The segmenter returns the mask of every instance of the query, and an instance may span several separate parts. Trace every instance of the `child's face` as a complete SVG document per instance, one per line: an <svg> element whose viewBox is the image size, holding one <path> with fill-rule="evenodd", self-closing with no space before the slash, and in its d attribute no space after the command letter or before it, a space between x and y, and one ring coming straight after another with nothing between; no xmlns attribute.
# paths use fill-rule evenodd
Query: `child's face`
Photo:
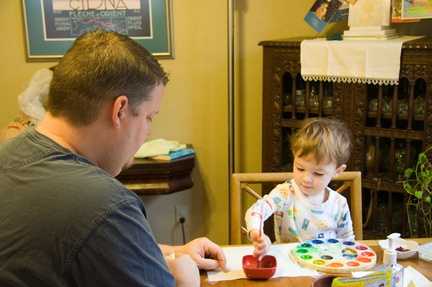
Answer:
<svg viewBox="0 0 432 287"><path fill-rule="evenodd" d="M293 178L300 189L307 197L315 197L323 194L325 190L332 178L337 177L345 168L345 164L340 167L336 167L336 162L326 161L321 162L323 163L318 163L312 158L302 158L295 156L294 161Z"/></svg>

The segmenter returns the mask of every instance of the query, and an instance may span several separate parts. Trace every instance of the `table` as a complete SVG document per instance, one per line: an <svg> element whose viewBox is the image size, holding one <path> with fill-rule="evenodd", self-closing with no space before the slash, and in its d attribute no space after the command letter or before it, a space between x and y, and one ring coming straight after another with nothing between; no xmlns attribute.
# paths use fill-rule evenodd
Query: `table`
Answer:
<svg viewBox="0 0 432 287"><path fill-rule="evenodd" d="M234 286L267 286L265 287L272 286L310 286L315 279L312 277L284 277L265 280L251 280L243 279L223 281L213 282L208 282L207 272L201 271L201 286L225 287ZM414 268L424 275L427 278L432 281L432 271L431 273L432 264L419 259L417 254L406 260L398 260L398 263L406 267L410 266ZM368 246L374 250L378 257L377 263L373 269L382 264L383 254L378 242L380 240L360 240L359 242ZM432 238L419 238L417 239L408 239L410 240L414 240L420 244L431 242ZM340 274L343 276L347 276L347 274Z"/></svg>

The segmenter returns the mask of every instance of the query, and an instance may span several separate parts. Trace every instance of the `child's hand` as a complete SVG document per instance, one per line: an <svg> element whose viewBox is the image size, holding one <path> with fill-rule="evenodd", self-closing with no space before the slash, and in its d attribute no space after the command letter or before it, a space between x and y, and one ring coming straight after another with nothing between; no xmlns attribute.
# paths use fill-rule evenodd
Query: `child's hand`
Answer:
<svg viewBox="0 0 432 287"><path fill-rule="evenodd" d="M254 250L253 255L259 259L260 260L261 260L263 256L267 254L270 248L271 244L270 238L266 235L262 233L259 232L259 230L254 229L249 232L249 236L254 246Z"/></svg>

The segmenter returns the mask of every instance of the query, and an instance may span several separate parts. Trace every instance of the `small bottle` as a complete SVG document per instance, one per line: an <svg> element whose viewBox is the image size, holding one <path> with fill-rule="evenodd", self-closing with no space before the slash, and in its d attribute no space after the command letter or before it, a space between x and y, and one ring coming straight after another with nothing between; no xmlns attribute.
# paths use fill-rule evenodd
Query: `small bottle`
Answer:
<svg viewBox="0 0 432 287"><path fill-rule="evenodd" d="M397 263L397 254L393 245L393 239L398 237L401 235L398 233L393 233L387 237L388 239L388 248L384 250L383 264L379 266L375 269L375 272L391 270L392 272L392 277L390 287L403 287L404 267Z"/></svg>

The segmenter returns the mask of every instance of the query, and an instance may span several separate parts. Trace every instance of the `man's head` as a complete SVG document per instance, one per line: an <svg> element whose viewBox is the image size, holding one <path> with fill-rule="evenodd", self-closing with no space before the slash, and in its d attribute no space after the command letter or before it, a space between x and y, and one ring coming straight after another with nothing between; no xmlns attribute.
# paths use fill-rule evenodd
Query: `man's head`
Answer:
<svg viewBox="0 0 432 287"><path fill-rule="evenodd" d="M135 41L127 36L111 31L96 30L79 37L56 66L50 87L46 115L36 129L66 148L86 158L115 177L123 169L131 165L136 152L151 132L151 122L158 112L164 92L164 87L168 80L166 73L152 55Z"/></svg>
<svg viewBox="0 0 432 287"><path fill-rule="evenodd" d="M50 88L47 109L53 117L62 117L72 125L77 127L86 126L94 122L99 116L101 109L107 104L116 100L119 96L123 95L127 97L133 113L137 115L141 103L148 100L154 88L160 84L165 85L168 81L167 75L159 64L148 51L128 36L111 31L105 31L99 29L79 37L56 66Z"/></svg>

